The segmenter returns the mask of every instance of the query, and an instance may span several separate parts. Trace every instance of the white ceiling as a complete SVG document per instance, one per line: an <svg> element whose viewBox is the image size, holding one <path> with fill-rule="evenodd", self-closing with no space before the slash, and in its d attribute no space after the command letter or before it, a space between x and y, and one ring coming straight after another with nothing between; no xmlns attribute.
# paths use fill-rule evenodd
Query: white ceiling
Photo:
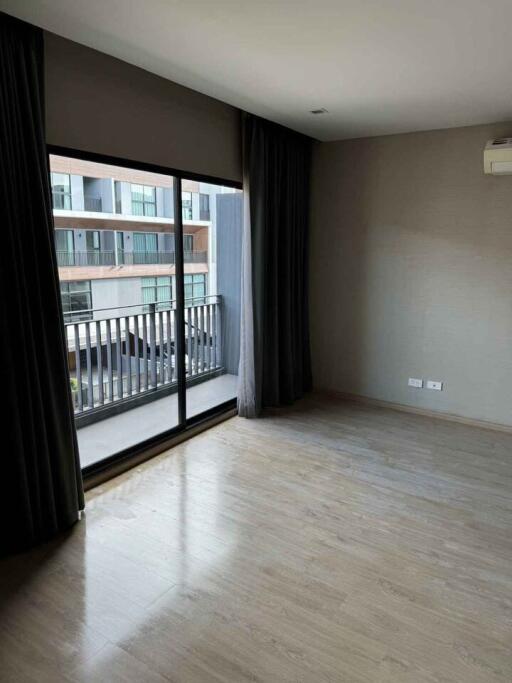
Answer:
<svg viewBox="0 0 512 683"><path fill-rule="evenodd" d="M56 33L115 56L184 85L323 140L328 140L512 120L512 0L0 0L3 10ZM329 113L314 117L309 110L324 107Z"/></svg>

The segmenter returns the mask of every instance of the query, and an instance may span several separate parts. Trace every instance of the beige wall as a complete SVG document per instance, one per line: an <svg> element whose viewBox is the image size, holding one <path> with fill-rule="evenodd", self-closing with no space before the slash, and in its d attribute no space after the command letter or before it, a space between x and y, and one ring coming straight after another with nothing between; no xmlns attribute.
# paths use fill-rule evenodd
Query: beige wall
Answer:
<svg viewBox="0 0 512 683"><path fill-rule="evenodd" d="M512 425L512 177L492 177L483 175L483 148L487 139L512 133L512 123L318 144L314 153L311 252L311 314L314 379L316 386L499 423ZM445 391L419 390L407 387L408 377L445 381Z"/></svg>
<svg viewBox="0 0 512 683"><path fill-rule="evenodd" d="M235 108L102 53L49 33L45 32L46 104L47 141L51 144L159 165L234 181L241 181L241 155L240 112Z"/></svg>

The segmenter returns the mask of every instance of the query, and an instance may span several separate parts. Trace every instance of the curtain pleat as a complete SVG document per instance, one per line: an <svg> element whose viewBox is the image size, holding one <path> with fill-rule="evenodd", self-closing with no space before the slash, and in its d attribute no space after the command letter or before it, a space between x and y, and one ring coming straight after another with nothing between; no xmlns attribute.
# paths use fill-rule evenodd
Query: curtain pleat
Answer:
<svg viewBox="0 0 512 683"><path fill-rule="evenodd" d="M0 552L5 553L24 549L49 538L76 522L84 501L67 366L67 357L54 242L49 175L44 126L43 36L41 30L0 12L0 223L2 234L0 254L0 320L1 391L3 400L2 455L0 462Z"/></svg>
<svg viewBox="0 0 512 683"><path fill-rule="evenodd" d="M243 133L245 206L242 269L241 351L238 400L239 414L250 417L258 415L264 407L290 404L311 388L308 304L308 243L309 185L311 154L311 140L286 128L246 113Z"/></svg>

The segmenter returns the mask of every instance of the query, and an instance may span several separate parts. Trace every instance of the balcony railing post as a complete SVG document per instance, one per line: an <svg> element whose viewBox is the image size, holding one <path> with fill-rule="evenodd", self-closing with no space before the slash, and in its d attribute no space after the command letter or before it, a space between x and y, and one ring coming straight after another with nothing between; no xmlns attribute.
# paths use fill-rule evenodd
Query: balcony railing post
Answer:
<svg viewBox="0 0 512 683"><path fill-rule="evenodd" d="M78 324L73 324L74 334L75 363L75 369L77 384L77 390L78 406L79 412L83 410L82 376L81 366L80 347L79 327Z"/></svg>
<svg viewBox="0 0 512 683"><path fill-rule="evenodd" d="M116 317L115 322L116 346L117 381L118 396L118 400L123 398L123 387L122 364L121 332L120 319Z"/></svg>
<svg viewBox="0 0 512 683"><path fill-rule="evenodd" d="M213 360L212 358L213 369L217 367L217 351L216 347L217 341L217 326L216 303L211 304L212 326L212 342L211 340Z"/></svg>
<svg viewBox="0 0 512 683"><path fill-rule="evenodd" d="M187 372L190 377L192 374L192 308L190 307L185 308L186 334Z"/></svg>
<svg viewBox="0 0 512 683"><path fill-rule="evenodd" d="M156 304L152 302L149 306L150 330L150 362L151 384L154 389L157 385L157 372L156 349Z"/></svg>
<svg viewBox="0 0 512 683"><path fill-rule="evenodd" d="M211 371L211 345L212 341L211 332L211 317L210 312L211 308L211 304L208 302L206 305L206 333L207 345L206 349L207 353L207 366L206 364L207 371Z"/></svg>
<svg viewBox="0 0 512 683"><path fill-rule="evenodd" d="M136 393L140 393L141 389L140 373L139 350L139 314L137 313L133 316L134 322L134 355L136 367Z"/></svg>
<svg viewBox="0 0 512 683"><path fill-rule="evenodd" d="M159 376L160 382L162 385L165 381L165 361L164 354L165 344L165 340L164 315L162 311L158 311L158 326L159 348L159 356L160 360L159 367Z"/></svg>
<svg viewBox="0 0 512 683"><path fill-rule="evenodd" d="M131 354L130 331L130 317L126 316L124 319L124 326L125 348L125 352L127 367L127 395L131 397L132 391L132 385L131 362Z"/></svg>
<svg viewBox="0 0 512 683"><path fill-rule="evenodd" d="M201 373L205 371L205 313L204 306L201 304L199 308L200 318L200 332L201 346L200 367Z"/></svg>
<svg viewBox="0 0 512 683"><path fill-rule="evenodd" d="M101 325L99 321L96 321L96 351L97 361L96 359L98 374L98 400L100 405L103 405L104 401L103 369L102 348Z"/></svg>
<svg viewBox="0 0 512 683"><path fill-rule="evenodd" d="M112 348L111 320L110 319L106 321L106 339L107 361L108 392L109 401L114 402L114 392L113 371Z"/></svg>
<svg viewBox="0 0 512 683"><path fill-rule="evenodd" d="M94 389L92 369L91 346L90 326L90 322L85 322L85 333L86 355L87 388L87 401L89 409L94 407Z"/></svg>
<svg viewBox="0 0 512 683"><path fill-rule="evenodd" d="M147 342L147 319L148 317L146 313L143 313L142 315L143 331L142 329L143 341L143 365L144 385L144 389L147 391L149 387L148 376L148 365Z"/></svg>
<svg viewBox="0 0 512 683"><path fill-rule="evenodd" d="M219 296L214 304L216 308L217 314L217 341L216 339L217 346L217 350L216 354L217 358L217 367L223 367L222 348L222 322L221 301L221 297Z"/></svg>
<svg viewBox="0 0 512 683"><path fill-rule="evenodd" d="M193 308L194 318L194 374L198 375L199 367L199 318L198 307L194 305Z"/></svg>

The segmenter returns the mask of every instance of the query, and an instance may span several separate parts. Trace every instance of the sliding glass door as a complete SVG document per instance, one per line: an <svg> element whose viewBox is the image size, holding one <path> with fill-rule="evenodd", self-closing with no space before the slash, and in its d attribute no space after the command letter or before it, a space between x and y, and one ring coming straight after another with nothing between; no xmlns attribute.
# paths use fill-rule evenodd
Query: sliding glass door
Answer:
<svg viewBox="0 0 512 683"><path fill-rule="evenodd" d="M174 177L80 159L50 155L51 179L60 182L54 189L54 196L60 197L63 176L72 190L73 203L54 202L54 218L71 388L82 468L91 466L179 426L178 394L180 368L176 360L178 329L177 303L175 295L175 257L164 250L166 244L175 243L174 204ZM102 211L92 214L85 210L84 186L94 182L100 193Z"/></svg>
<svg viewBox="0 0 512 683"><path fill-rule="evenodd" d="M185 344L187 388L187 418L192 418L236 398L239 352L242 210L242 191L221 185L183 180L183 186L191 198L189 211L183 213L183 239L186 246L184 253Z"/></svg>
<svg viewBox="0 0 512 683"><path fill-rule="evenodd" d="M209 411L235 398L239 340L241 211L242 192L231 188L181 178L125 165L113 165L82 158L50 155L51 177L56 183L54 197L60 197L63 176L73 201L54 203L55 239L61 286L71 388L82 468L88 471L183 428ZM101 195L101 211L87 212L84 189L93 183Z"/></svg>

